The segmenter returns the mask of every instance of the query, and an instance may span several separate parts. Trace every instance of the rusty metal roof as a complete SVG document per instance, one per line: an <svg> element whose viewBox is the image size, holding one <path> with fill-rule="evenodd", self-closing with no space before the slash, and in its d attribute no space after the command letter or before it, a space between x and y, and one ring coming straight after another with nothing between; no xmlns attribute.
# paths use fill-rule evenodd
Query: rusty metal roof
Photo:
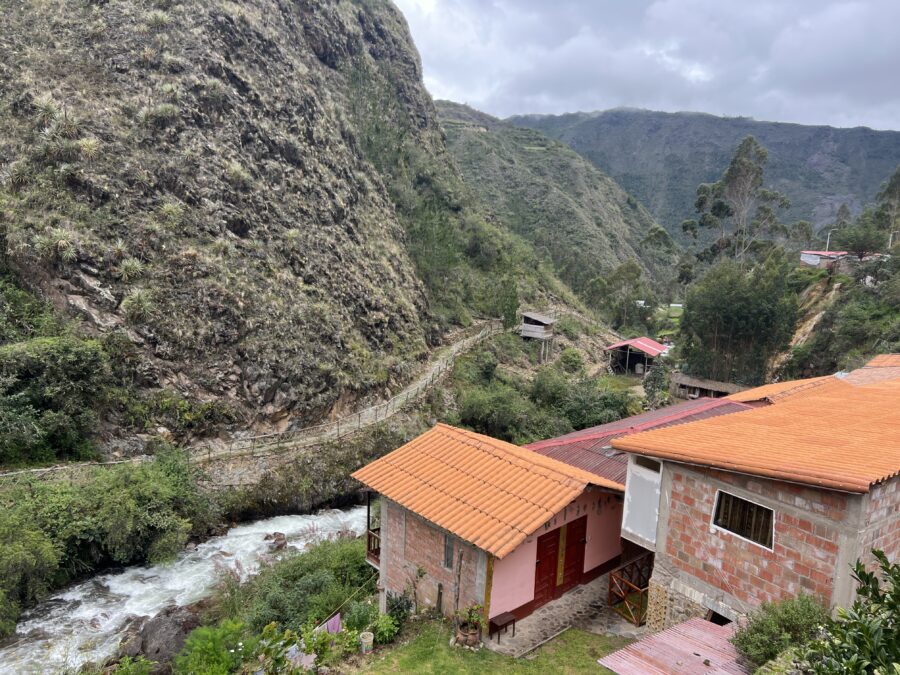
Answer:
<svg viewBox="0 0 900 675"><path fill-rule="evenodd" d="M610 448L611 439L653 428L668 426L749 409L747 405L721 398L717 399L704 397L637 415L614 422L574 432L558 437L529 444L524 447L541 454L590 472L600 477L624 484L627 470L627 453Z"/></svg>
<svg viewBox="0 0 900 675"><path fill-rule="evenodd" d="M371 463L352 474L357 480L429 521L499 558L503 558L592 484L620 492L624 485L494 438L439 423L433 428L400 448Z"/></svg>
<svg viewBox="0 0 900 675"><path fill-rule="evenodd" d="M837 378L828 378L822 383L800 389L775 404L665 429L656 429L619 438L612 442L617 449L661 458L844 491L866 493L873 484L895 477L900 471L900 379L855 387Z"/></svg>
<svg viewBox="0 0 900 675"><path fill-rule="evenodd" d="M697 675L719 673L746 675L752 671L740 664L738 652L730 641L735 625L720 626L701 618L694 618L663 631L647 636L628 646L599 659L598 663L620 675Z"/></svg>

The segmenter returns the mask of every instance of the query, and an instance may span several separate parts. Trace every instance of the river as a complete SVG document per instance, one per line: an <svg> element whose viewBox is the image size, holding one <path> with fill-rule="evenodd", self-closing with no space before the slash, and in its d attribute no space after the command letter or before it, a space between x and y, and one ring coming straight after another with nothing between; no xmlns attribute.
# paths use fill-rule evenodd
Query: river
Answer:
<svg viewBox="0 0 900 675"><path fill-rule="evenodd" d="M288 545L303 549L306 544L348 530L358 535L366 530L366 508L362 506L344 510L332 509L309 515L281 516L257 521L232 528L225 535L209 539L192 550L186 550L170 563L145 567L131 567L121 571L98 575L58 593L28 611L21 617L13 642L0 649L0 674L53 673L76 669L86 663L98 663L114 655L127 626L134 617L153 616L168 606L192 604L210 593L223 570L232 569L243 575L253 574L260 566L260 556L269 552L270 544L264 537L276 531L286 534Z"/></svg>

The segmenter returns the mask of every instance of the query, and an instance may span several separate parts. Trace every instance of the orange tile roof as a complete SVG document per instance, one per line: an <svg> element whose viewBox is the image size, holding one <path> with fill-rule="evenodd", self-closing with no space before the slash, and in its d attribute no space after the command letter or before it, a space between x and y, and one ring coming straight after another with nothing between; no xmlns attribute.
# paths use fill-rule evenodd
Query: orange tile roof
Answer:
<svg viewBox="0 0 900 675"><path fill-rule="evenodd" d="M882 354L874 357L866 364L865 368L897 367L900 367L900 354Z"/></svg>
<svg viewBox="0 0 900 675"><path fill-rule="evenodd" d="M868 492L872 485L900 474L900 379L856 387L833 378L829 383L804 390L773 405L619 438L612 443L616 449L677 461L851 492Z"/></svg>
<svg viewBox="0 0 900 675"><path fill-rule="evenodd" d="M620 491L625 486L539 454L496 439L443 424L438 425L398 449L351 474L367 486L444 529L499 558L503 558L592 484Z"/></svg>
<svg viewBox="0 0 900 675"><path fill-rule="evenodd" d="M796 380L792 380L765 385L732 394L726 397L730 400L747 403L756 401L771 400L777 397L783 399L806 388L817 386L833 378L833 375Z"/></svg>

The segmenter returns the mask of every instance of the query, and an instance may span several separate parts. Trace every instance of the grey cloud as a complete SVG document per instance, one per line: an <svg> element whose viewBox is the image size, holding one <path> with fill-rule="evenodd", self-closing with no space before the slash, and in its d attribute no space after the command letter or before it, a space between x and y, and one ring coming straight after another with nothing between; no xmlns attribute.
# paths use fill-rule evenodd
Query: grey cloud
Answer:
<svg viewBox="0 0 900 675"><path fill-rule="evenodd" d="M426 84L434 96L460 101L499 116L530 112L555 113L629 106L666 110L692 110L786 121L897 129L900 123L900 42L893 34L900 21L900 3L895 0L844 1L840 0L644 0L396 0L408 21L423 60Z"/></svg>

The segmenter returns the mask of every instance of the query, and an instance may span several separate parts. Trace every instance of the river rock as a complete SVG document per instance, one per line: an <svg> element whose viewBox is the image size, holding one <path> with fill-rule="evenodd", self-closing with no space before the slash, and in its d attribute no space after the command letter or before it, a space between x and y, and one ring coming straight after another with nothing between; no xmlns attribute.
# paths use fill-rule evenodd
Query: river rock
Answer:
<svg viewBox="0 0 900 675"><path fill-rule="evenodd" d="M171 672L170 662L181 649L188 634L192 630L201 624L196 613L189 608L172 606L163 610L158 614L145 622L140 631L141 652L147 659L157 662L158 666L154 669L154 673L163 674Z"/></svg>

